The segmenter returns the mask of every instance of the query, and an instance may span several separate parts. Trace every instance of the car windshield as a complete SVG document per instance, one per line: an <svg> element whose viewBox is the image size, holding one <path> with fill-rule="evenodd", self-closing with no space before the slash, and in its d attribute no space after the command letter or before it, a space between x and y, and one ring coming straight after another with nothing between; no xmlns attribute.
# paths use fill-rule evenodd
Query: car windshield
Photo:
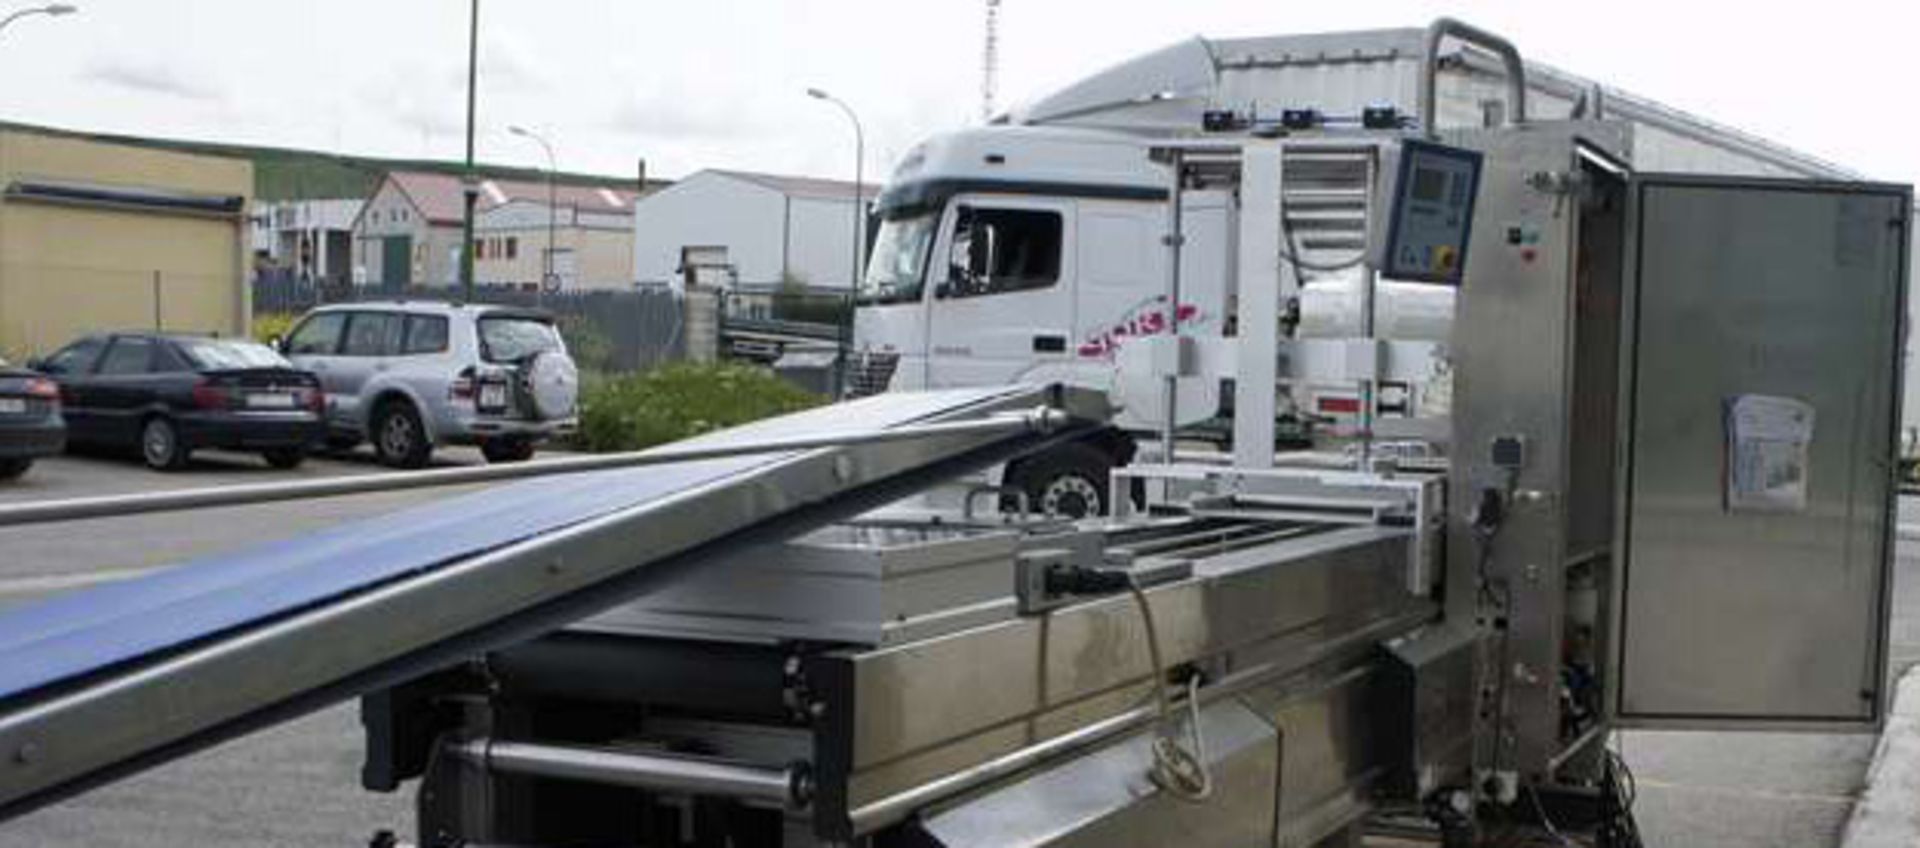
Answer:
<svg viewBox="0 0 1920 848"><path fill-rule="evenodd" d="M937 227L938 209L914 215L887 219L879 228L860 288L859 302L865 304L879 304L917 301L921 295L927 260Z"/></svg>
<svg viewBox="0 0 1920 848"><path fill-rule="evenodd" d="M478 323L483 358L492 363L509 363L523 360L545 351L561 349L562 345L559 333L551 321L525 316L483 317Z"/></svg>
<svg viewBox="0 0 1920 848"><path fill-rule="evenodd" d="M291 368L291 364L278 353L259 343L233 340L196 339L179 341L179 347L196 370L208 371L259 368Z"/></svg>

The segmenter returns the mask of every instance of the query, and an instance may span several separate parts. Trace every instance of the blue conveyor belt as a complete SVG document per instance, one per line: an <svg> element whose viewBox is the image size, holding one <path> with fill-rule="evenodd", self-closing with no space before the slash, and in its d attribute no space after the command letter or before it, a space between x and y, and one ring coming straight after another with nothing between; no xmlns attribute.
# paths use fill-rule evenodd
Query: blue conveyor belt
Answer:
<svg viewBox="0 0 1920 848"><path fill-rule="evenodd" d="M780 459L787 454L764 454L539 478L440 501L290 539L199 559L155 574L71 593L0 615L0 704L58 684L186 647L200 641L326 603L512 543L731 476ZM899 426L992 397L992 390L882 396L714 434L682 445L742 442L815 433ZM245 521L245 512L213 512L201 521Z"/></svg>

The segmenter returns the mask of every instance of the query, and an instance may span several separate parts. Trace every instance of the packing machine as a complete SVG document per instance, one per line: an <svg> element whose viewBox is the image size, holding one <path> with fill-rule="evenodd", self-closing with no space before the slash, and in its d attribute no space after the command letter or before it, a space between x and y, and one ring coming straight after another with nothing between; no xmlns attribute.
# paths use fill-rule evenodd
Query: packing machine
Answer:
<svg viewBox="0 0 1920 848"><path fill-rule="evenodd" d="M1622 727L1875 729L1883 722L1895 439L1911 196L1906 187L1636 173L1618 123L1529 121L1516 100L1507 126L1442 133L1392 120L1337 130L1228 114L1150 151L1168 173L1169 298L1179 303L1180 197L1201 190L1232 197L1235 331L1215 339L1168 333L1128 343L1112 395L1044 386L868 397L676 445L644 467L539 478L0 614L0 813L17 814L192 750L341 699L362 695L366 789L415 793L417 822L375 834L375 846L1355 846L1370 832L1455 846L1510 844L1540 834L1620 847L1639 843L1611 734ZM1114 473L1114 516L1072 523L1025 512L1014 495L965 482L965 473L1102 427L1118 403L1169 421L1158 458ZM1352 338L1295 338L1301 284L1334 273L1457 287L1449 342L1379 338L1367 307ZM1364 399L1354 423L1318 453L1274 451L1274 398L1295 386L1346 381ZM1179 404L1231 381L1233 451L1209 453L1179 440ZM1449 34L1505 45L1467 27Z"/></svg>

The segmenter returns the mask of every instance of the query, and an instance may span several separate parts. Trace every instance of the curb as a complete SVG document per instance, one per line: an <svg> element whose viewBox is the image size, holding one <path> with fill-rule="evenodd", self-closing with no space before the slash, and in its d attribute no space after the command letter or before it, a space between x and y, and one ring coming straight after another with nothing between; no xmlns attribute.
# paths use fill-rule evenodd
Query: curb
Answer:
<svg viewBox="0 0 1920 848"><path fill-rule="evenodd" d="M1866 776L1865 787L1843 833L1841 848L1907 848L1920 844L1920 666L1904 673L1898 682L1894 700Z"/></svg>

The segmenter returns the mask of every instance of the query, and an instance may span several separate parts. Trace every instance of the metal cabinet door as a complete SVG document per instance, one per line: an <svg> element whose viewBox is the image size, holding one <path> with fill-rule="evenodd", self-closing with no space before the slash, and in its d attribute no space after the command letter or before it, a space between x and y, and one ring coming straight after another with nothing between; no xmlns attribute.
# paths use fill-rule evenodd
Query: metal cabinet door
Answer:
<svg viewBox="0 0 1920 848"><path fill-rule="evenodd" d="M1627 452L1624 464L1615 707L1623 725L1876 728L1883 716L1894 487L1893 473L1911 193L1904 187L1643 174L1633 185L1634 343L1625 346ZM1751 394L1795 399L1814 410L1803 462L1772 475L1729 474L1730 404ZM1803 502L1755 507L1729 495L1729 480L1803 481Z"/></svg>

